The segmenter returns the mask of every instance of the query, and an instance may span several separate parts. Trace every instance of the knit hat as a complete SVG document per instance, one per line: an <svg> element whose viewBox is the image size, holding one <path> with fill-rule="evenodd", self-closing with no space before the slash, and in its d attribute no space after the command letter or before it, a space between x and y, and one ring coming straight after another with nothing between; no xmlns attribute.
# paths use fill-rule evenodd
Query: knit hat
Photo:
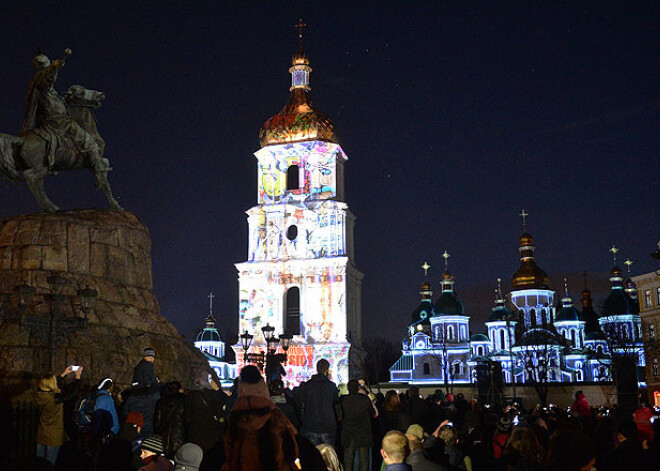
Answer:
<svg viewBox="0 0 660 471"><path fill-rule="evenodd" d="M418 424L414 424L410 426L409 426L406 432L406 435L410 435L415 437L420 440L422 440L424 436L424 432L422 426Z"/></svg>
<svg viewBox="0 0 660 471"><path fill-rule="evenodd" d="M184 443L178 450L174 458L175 464L174 471L197 471L203 458L203 451L197 444L191 443Z"/></svg>
<svg viewBox="0 0 660 471"><path fill-rule="evenodd" d="M161 437L157 435L152 435L142 441L141 447L143 450L150 451L154 453L159 455L164 453L163 442Z"/></svg>
<svg viewBox="0 0 660 471"><path fill-rule="evenodd" d="M145 348L143 352L143 357L149 357L147 356L155 357L156 355L155 351L153 348L149 347L147 348Z"/></svg>
<svg viewBox="0 0 660 471"><path fill-rule="evenodd" d="M132 424L142 428L144 425L144 419L142 414L138 412L134 411L130 411L127 416L127 417L125 421L126 424Z"/></svg>
<svg viewBox="0 0 660 471"><path fill-rule="evenodd" d="M510 432L510 431L512 427L512 423L510 419L508 417L504 416L504 417L500 418L498 422L497 423L497 429L499 432L506 433Z"/></svg>

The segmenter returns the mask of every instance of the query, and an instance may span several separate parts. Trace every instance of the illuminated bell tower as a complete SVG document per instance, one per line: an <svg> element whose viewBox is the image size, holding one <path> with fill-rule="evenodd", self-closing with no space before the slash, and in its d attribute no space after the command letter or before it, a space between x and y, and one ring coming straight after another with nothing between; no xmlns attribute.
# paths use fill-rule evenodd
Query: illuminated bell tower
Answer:
<svg viewBox="0 0 660 471"><path fill-rule="evenodd" d="M354 217L345 202L343 167L348 158L336 141L332 122L329 117L314 107L310 99L309 77L312 70L302 44L302 21L299 27L299 44L289 71L292 76L289 101L281 111L266 121L260 132L261 149L254 153L257 159L257 205L248 210L248 261L236 264L239 277L239 333L247 331L255 336L252 349L261 351L265 343L260 329L267 324L275 327L276 333L285 332L294 335L285 366L288 375L283 379L291 384L297 384L314 374L316 361L325 357L330 363L331 379L337 383L348 381L348 359L350 344L361 341L361 282L363 275L354 265L353 238ZM236 348L239 364L243 359L243 349Z"/></svg>

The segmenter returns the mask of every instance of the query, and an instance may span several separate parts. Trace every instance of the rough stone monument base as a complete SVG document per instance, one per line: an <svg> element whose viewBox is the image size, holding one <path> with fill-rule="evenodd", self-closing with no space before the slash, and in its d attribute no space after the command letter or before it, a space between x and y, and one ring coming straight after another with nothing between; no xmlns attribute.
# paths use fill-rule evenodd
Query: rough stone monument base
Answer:
<svg viewBox="0 0 660 471"><path fill-rule="evenodd" d="M185 341L177 331L161 314L153 291L150 235L146 227L132 213L112 210L78 210L51 214L39 213L8 218L0 222L0 396L16 395L34 386L36 378L50 370L49 325L53 311L53 333L56 344L54 365L57 373L70 364L84 365L83 380L91 383L110 376L122 388L129 387L133 367L141 358L144 347L154 347L157 353L155 368L160 381L178 380L186 387L192 387L194 382L214 374L201 353ZM84 314L77 291L88 286L98 292L96 306L88 315ZM25 283L37 289L29 306L22 307L15 286ZM47 279L51 274L57 274L67 280L61 290L62 297L54 296Z"/></svg>

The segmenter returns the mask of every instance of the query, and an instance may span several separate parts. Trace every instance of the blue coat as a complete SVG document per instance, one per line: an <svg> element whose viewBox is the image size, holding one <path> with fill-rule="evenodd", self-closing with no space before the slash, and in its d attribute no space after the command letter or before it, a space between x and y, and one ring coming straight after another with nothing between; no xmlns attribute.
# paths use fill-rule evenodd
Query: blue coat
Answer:
<svg viewBox="0 0 660 471"><path fill-rule="evenodd" d="M111 428L112 434L118 434L120 427L120 425L114 401L110 393L104 390L100 390L97 395L94 411L100 410L104 410L109 412L112 418L113 423Z"/></svg>

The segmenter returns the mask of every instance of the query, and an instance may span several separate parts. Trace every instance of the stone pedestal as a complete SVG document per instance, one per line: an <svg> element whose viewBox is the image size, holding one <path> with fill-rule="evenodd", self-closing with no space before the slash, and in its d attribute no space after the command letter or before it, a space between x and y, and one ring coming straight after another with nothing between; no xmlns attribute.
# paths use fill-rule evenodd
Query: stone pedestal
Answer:
<svg viewBox="0 0 660 471"><path fill-rule="evenodd" d="M85 365L83 377L89 384L111 376L121 388L129 387L133 367L140 359L143 348L154 347L157 353L155 368L160 381L178 380L186 387L192 387L195 380L204 378L213 373L202 354L180 336L176 330L160 313L158 304L153 292L151 255L151 242L147 228L132 213L110 210L79 210L52 214L40 213L15 217L0 221L0 383L4 393L15 394L34 385L34 379L49 370L49 325L51 313L55 311L54 333L57 344L55 355L55 372L59 373L69 364ZM98 292L96 307L86 316L82 310L77 290L87 286ZM25 283L37 289L29 307L21 308L15 286ZM54 272L67 280L61 291L62 297L54 297L47 279Z"/></svg>

